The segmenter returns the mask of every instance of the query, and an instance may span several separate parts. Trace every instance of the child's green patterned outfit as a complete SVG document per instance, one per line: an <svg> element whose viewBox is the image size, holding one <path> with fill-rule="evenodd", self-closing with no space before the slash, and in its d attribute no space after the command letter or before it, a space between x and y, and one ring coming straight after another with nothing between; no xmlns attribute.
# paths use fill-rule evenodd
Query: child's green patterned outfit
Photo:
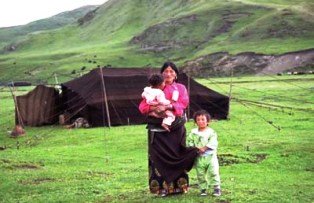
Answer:
<svg viewBox="0 0 314 203"><path fill-rule="evenodd" d="M209 149L204 153L199 155L195 163L195 166L200 189L207 189L211 184L215 188L220 188L220 184L219 165L217 155L217 150L218 146L217 135L215 131L211 128L207 128L203 131L199 131L198 128L194 128L188 136L186 141L188 146L198 147L202 147L207 146Z"/></svg>

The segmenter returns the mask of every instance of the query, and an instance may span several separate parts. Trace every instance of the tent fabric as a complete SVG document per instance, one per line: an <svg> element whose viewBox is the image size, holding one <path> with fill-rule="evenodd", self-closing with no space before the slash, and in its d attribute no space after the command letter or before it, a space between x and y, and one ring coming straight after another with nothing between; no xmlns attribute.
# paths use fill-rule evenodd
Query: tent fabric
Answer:
<svg viewBox="0 0 314 203"><path fill-rule="evenodd" d="M93 70L79 78L67 82L62 84L62 96L63 110L75 118L78 117L83 117L88 120L92 126L108 126L110 121L111 125L118 125L141 124L145 122L145 116L141 115L138 109L138 105L142 99L141 94L145 86L148 86L148 77L152 74L159 73L159 69L145 68L99 68ZM181 72L178 77L179 81L188 87L190 91L190 107L188 113L191 117L196 110L204 109L210 112L215 119L223 119L227 118L229 107L229 101L228 97L220 94L201 85ZM106 104L108 105L109 115L107 115L106 108ZM105 100L105 95L107 98L107 103Z"/></svg>
<svg viewBox="0 0 314 203"><path fill-rule="evenodd" d="M55 124L58 120L59 108L58 110L59 104L59 93L55 88L51 87L47 87L43 85L38 85L35 89L25 95L19 96L16 97L16 103L17 107L15 113L16 120L16 124L22 124L26 126L39 126L47 124Z"/></svg>
<svg viewBox="0 0 314 203"><path fill-rule="evenodd" d="M208 88L198 83L194 80L191 78L187 78L189 77L185 74L180 74L180 78L179 78L181 81L188 89L190 100L190 102L188 112L189 118L192 118L194 113L198 110L203 109L210 113L211 117L214 119L227 119L227 118L229 111L229 99L228 97Z"/></svg>

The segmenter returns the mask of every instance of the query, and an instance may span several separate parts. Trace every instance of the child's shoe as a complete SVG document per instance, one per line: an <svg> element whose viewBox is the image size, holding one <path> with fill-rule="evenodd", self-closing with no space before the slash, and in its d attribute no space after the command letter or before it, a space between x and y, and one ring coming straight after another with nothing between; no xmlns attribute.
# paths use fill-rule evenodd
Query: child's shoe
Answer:
<svg viewBox="0 0 314 203"><path fill-rule="evenodd" d="M213 192L213 196L219 197L220 195L221 197L221 189L219 188L215 188Z"/></svg>
<svg viewBox="0 0 314 203"><path fill-rule="evenodd" d="M200 195L203 196L207 196L208 195L206 191L206 189L202 189Z"/></svg>

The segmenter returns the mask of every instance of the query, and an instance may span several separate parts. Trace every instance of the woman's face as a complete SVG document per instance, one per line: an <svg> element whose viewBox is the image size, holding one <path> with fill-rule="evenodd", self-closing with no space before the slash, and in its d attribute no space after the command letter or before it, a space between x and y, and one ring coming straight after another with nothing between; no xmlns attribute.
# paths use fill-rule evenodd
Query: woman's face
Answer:
<svg viewBox="0 0 314 203"><path fill-rule="evenodd" d="M164 79L166 84L172 84L176 78L177 76L175 71L169 66L162 72L162 75Z"/></svg>

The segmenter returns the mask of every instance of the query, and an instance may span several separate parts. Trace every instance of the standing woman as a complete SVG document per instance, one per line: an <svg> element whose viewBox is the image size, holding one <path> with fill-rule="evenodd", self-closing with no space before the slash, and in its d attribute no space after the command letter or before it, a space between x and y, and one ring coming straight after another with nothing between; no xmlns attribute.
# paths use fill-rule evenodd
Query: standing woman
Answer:
<svg viewBox="0 0 314 203"><path fill-rule="evenodd" d="M184 110L187 108L189 101L189 97L186 88L183 84L177 83L178 70L174 63L170 62L165 62L160 71L165 81L165 85L164 92L167 100L171 100L174 92L179 93L179 96L177 100L172 102L171 106L150 106L143 100L138 107L142 114L147 114L152 111L156 111L158 113L163 112L166 110L172 110L176 118L170 129L170 132L167 131L160 127L162 119L148 117L148 123L147 128L148 128L149 175L149 186L151 193L158 194L165 197L167 194L178 193L183 193L187 192L189 184L189 178L187 173L192 167L195 159L198 154L197 148L187 148L185 145L186 135Z"/></svg>

